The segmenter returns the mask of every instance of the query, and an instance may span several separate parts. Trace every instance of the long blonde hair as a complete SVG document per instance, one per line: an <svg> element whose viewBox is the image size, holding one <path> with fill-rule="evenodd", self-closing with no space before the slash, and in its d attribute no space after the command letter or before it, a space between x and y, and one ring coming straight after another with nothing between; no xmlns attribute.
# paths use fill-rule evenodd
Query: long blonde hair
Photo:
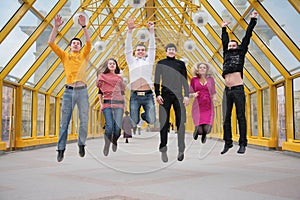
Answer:
<svg viewBox="0 0 300 200"><path fill-rule="evenodd" d="M204 65L205 65L207 69L206 68L206 72L205 77L212 77L212 78L214 77L214 73L212 69L212 67L209 63L203 62L199 62L195 64L193 68L193 72L194 76L196 76L200 78L200 75L198 73L199 70L199 66L203 64Z"/></svg>

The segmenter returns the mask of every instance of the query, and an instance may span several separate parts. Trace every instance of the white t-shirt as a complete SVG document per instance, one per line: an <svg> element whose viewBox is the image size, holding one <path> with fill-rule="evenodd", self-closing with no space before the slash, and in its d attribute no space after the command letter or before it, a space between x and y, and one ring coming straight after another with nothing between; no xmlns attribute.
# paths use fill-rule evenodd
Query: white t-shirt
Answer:
<svg viewBox="0 0 300 200"><path fill-rule="evenodd" d="M156 48L155 43L155 38L154 33L150 33L149 43L147 57L139 59L134 56L133 57L132 38L132 33L128 32L127 31L127 36L125 42L125 54L127 63L129 70L129 75L130 83L132 83L140 78L144 78L151 88L153 87L153 67L155 60L155 52Z"/></svg>

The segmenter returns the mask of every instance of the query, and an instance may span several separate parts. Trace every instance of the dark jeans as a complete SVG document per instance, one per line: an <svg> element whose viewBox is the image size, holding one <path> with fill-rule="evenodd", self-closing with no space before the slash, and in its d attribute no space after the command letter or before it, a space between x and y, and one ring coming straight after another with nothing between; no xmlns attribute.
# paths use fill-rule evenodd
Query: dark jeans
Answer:
<svg viewBox="0 0 300 200"><path fill-rule="evenodd" d="M185 107L183 103L183 99L182 95L176 95L172 93L164 93L163 92L162 97L164 101L163 105L159 105L159 110L160 132L160 141L159 150L162 152L167 151L168 131L170 124L169 125L170 115L170 110L172 105L175 112L176 120L177 131L178 149L179 152L184 152L185 148L185 129L186 115L186 111Z"/></svg>
<svg viewBox="0 0 300 200"><path fill-rule="evenodd" d="M246 122L245 113L245 96L243 84L238 86L235 86L230 88L226 87L224 91L226 100L225 102L226 106L224 124L223 126L224 130L224 135L223 139L224 139L226 145L228 145L232 144L232 134L231 119L233 104L235 104L237 117L239 126L239 132L240 136L239 141L239 145L247 146Z"/></svg>

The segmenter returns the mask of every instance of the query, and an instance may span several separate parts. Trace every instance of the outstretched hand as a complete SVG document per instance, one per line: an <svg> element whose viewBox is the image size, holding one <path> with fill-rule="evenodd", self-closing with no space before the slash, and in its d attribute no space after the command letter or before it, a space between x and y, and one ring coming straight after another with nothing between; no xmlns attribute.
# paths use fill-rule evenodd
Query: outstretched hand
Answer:
<svg viewBox="0 0 300 200"><path fill-rule="evenodd" d="M150 33L153 33L154 31L154 22L150 21L147 23Z"/></svg>
<svg viewBox="0 0 300 200"><path fill-rule="evenodd" d="M258 14L257 11L253 11L250 16L252 18L257 18Z"/></svg>
<svg viewBox="0 0 300 200"><path fill-rule="evenodd" d="M54 22L55 27L57 27L57 28L63 24L64 22L62 20L61 14L60 16L59 14L55 16L54 20L55 24Z"/></svg>
<svg viewBox="0 0 300 200"><path fill-rule="evenodd" d="M86 20L85 16L81 15L79 15L78 19L78 23L82 26L86 26Z"/></svg>
<svg viewBox="0 0 300 200"><path fill-rule="evenodd" d="M222 27L225 27L231 23L230 21L223 21L222 23Z"/></svg>
<svg viewBox="0 0 300 200"><path fill-rule="evenodd" d="M132 30L136 27L133 19L131 18L129 18L127 22L128 29L131 30Z"/></svg>

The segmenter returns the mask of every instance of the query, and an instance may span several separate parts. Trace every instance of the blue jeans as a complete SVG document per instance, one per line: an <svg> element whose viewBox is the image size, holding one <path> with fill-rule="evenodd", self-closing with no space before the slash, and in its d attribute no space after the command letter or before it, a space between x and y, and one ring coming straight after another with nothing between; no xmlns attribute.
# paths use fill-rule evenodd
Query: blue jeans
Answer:
<svg viewBox="0 0 300 200"><path fill-rule="evenodd" d="M68 128L72 114L75 104L77 104L79 115L80 123L78 139L78 145L85 145L86 140L87 136L88 121L89 113L89 105L87 88L79 89L71 90L73 89L67 89L65 88L62 101L61 117L60 124L60 130L58 144L58 150L64 150L66 146L67 139L68 133Z"/></svg>
<svg viewBox="0 0 300 200"><path fill-rule="evenodd" d="M245 96L243 84L239 86L237 86L230 88L225 88L224 92L226 96L225 97L225 104L226 106L224 123L223 127L224 131L223 141L224 140L226 145L231 145L233 141L232 140L232 134L231 119L233 104L235 104L236 110L236 115L238 120L239 128L239 132L240 136L239 141L239 145L246 146L247 146L247 132L246 134L247 129L246 125L245 108Z"/></svg>
<svg viewBox="0 0 300 200"><path fill-rule="evenodd" d="M135 124L135 125L139 123L140 119L140 109L142 106L145 112L141 114L142 119L148 123L148 124L152 124L155 122L156 118L155 110L155 106L153 94L154 93L146 94L143 96L138 96L136 93L132 92L131 91L130 102L130 116L131 118Z"/></svg>
<svg viewBox="0 0 300 200"><path fill-rule="evenodd" d="M121 108L104 108L103 111L106 123L105 126L105 134L109 139L113 134L115 138L119 138L121 133L122 122L123 114L124 110Z"/></svg>

